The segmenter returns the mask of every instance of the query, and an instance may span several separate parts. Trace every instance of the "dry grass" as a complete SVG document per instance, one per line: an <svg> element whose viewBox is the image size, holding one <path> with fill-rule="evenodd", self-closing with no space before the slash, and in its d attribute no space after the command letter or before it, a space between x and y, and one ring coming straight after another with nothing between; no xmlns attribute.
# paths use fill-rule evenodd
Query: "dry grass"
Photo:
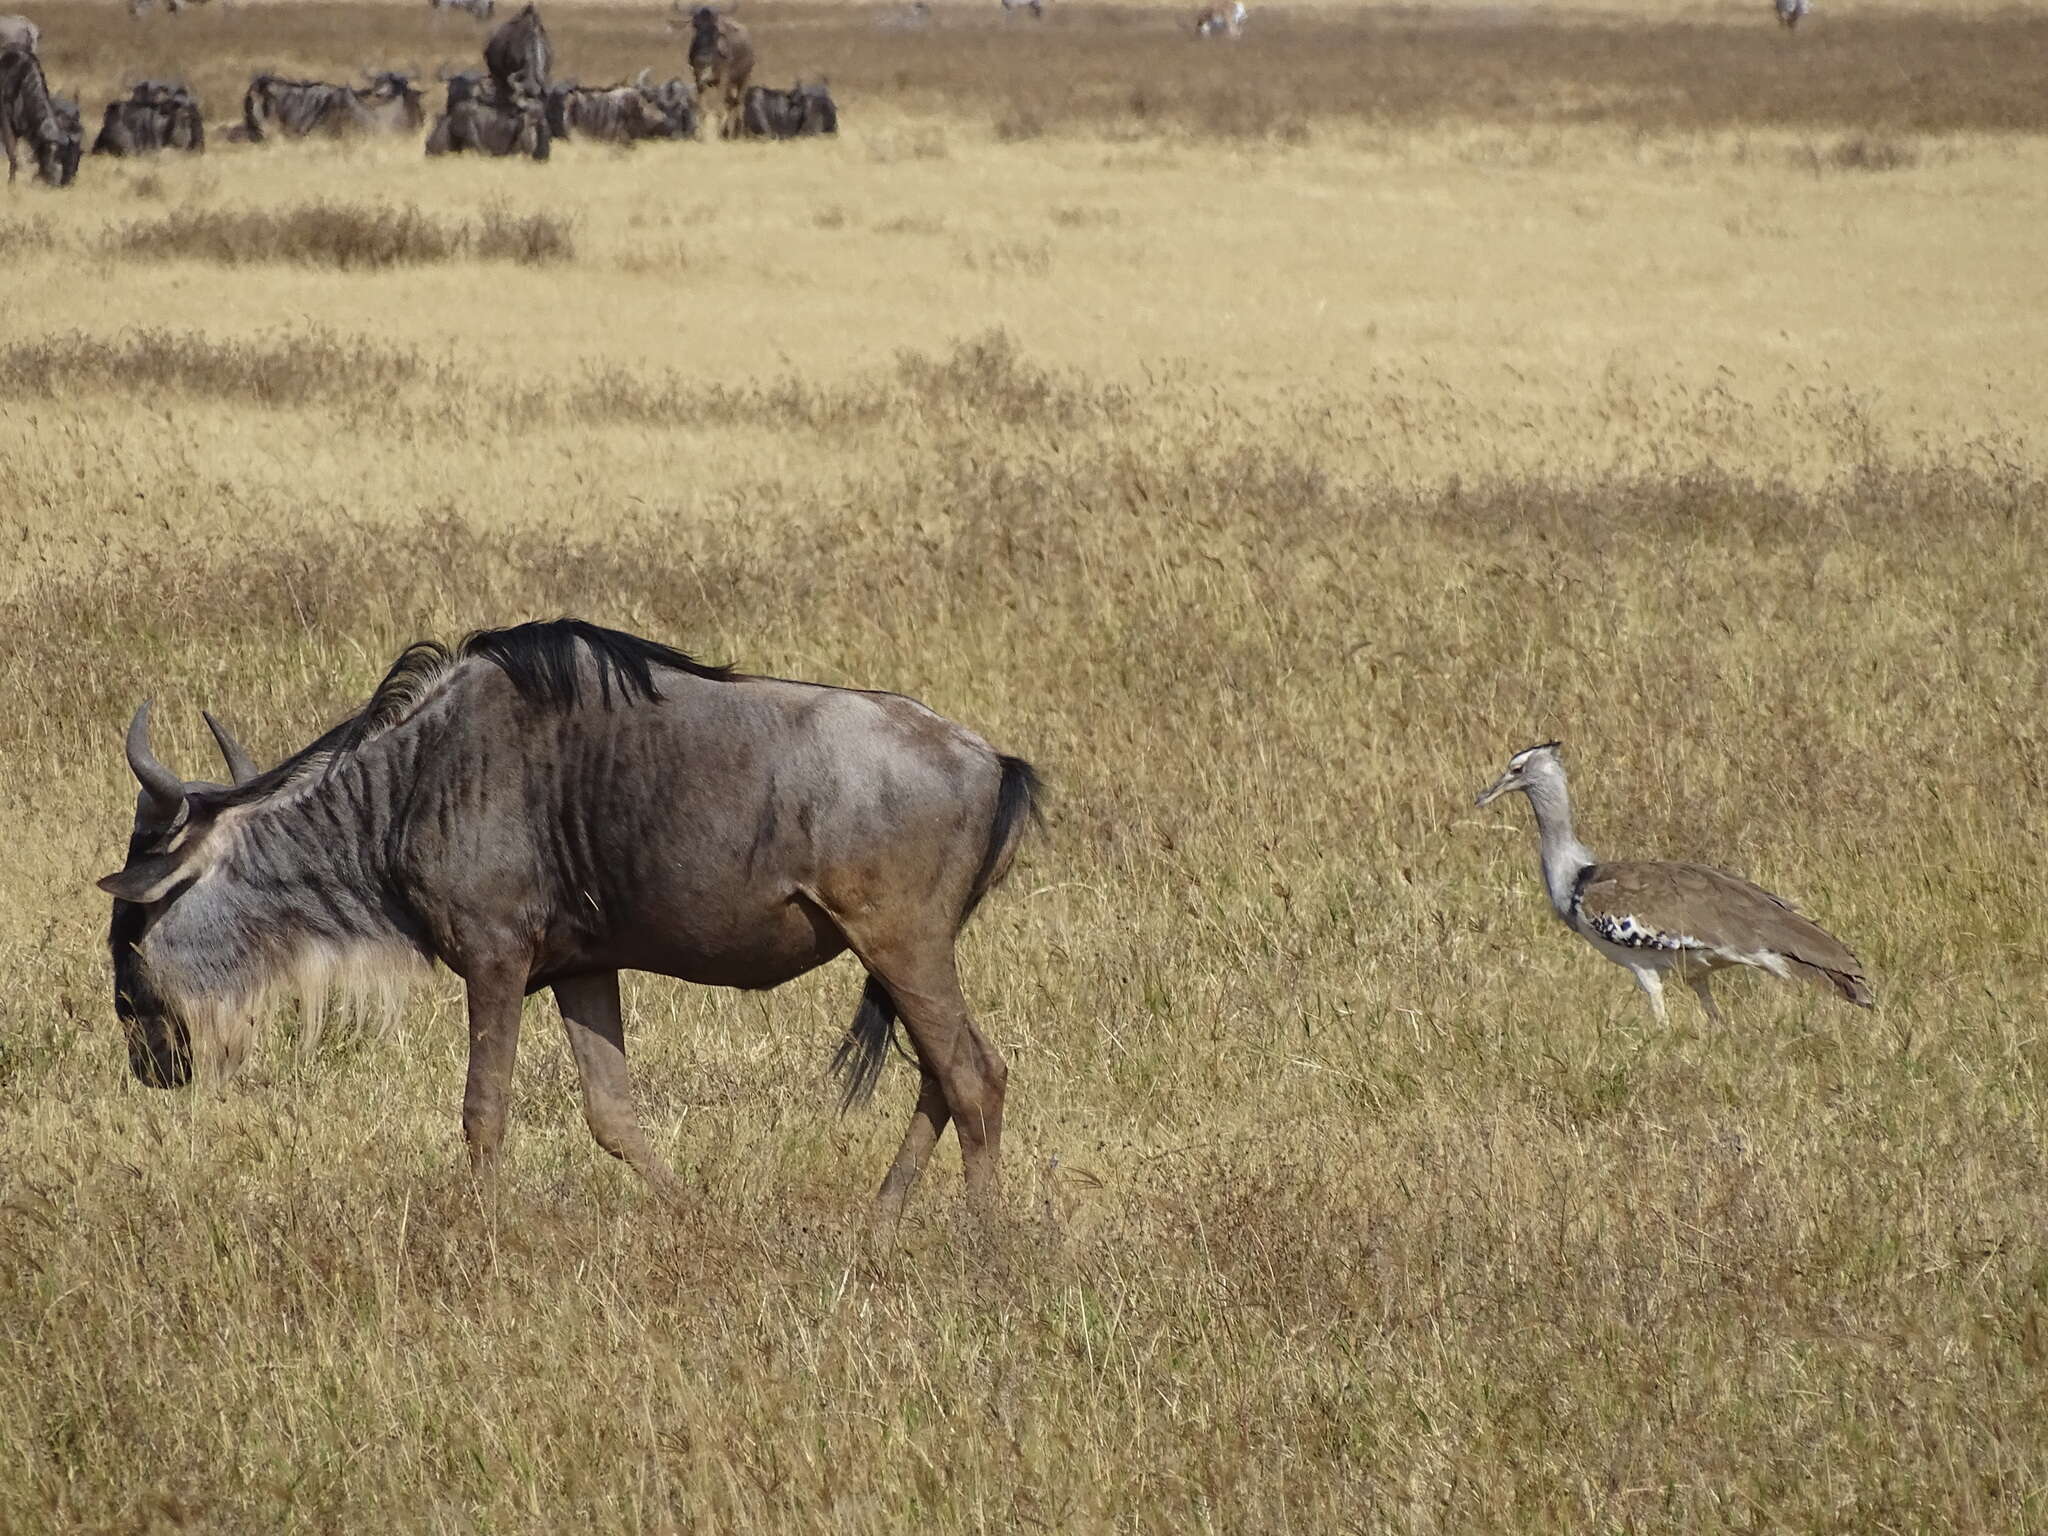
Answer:
<svg viewBox="0 0 2048 1536"><path fill-rule="evenodd" d="M543 212L515 215L498 208L486 209L477 222L437 218L418 209L315 203L281 210L180 209L159 218L130 222L110 232L105 243L109 254L137 260L208 262L229 267L252 263L292 263L352 270L477 259L511 261L531 265L564 261L574 255L574 237L567 220Z"/></svg>
<svg viewBox="0 0 2048 1536"><path fill-rule="evenodd" d="M15 830L0 876L0 1520L0 1531L1053 1529L1062 1531L2033 1530L2048 1520L2048 1305L2041 729L2048 651L2041 144L1923 133L1996 100L2031 17L1827 16L1790 51L1761 26L1518 24L1530 69L1627 80L1599 122L1559 127L1541 101L1478 107L1479 18L1261 12L1277 56L1328 84L1308 40L1377 37L1465 103L1456 122L1285 100L1254 77L1243 137L1189 136L1226 54L1179 44L1162 13L1070 10L1035 32L948 13L926 38L822 7L763 15L775 75L825 62L849 120L843 144L560 152L548 167L426 162L412 143L245 148L86 175L0 224L23 303L0 312L0 793ZM668 1215L590 1145L545 1001L532 1005L504 1186L483 1202L460 1174L461 1011L444 977L387 1027L358 1019L295 1056L295 1021L220 1093L151 1094L129 1082L109 1002L98 877L119 862L133 798L118 730L153 695L166 759L210 772L209 706L272 757L350 709L407 640L563 611L623 625L750 668L909 691L1040 764L1054 789L1051 825L969 930L967 991L1013 1066L1006 1211L988 1230L964 1220L950 1147L888 1250L857 1238L910 1086L893 1068L874 1111L839 1120L821 1068L859 990L851 961L764 997L635 980L627 995L643 1115L699 1202ZM1623 976L1559 931L1540 899L1524 811L1469 807L1508 749L1562 734L1596 849L1709 859L1783 890L1856 945L1876 980L1874 1016L1774 984L1729 985L1718 1033L1682 1000L1657 1030ZM366 61L339 8L247 6L146 22L58 6L45 36L132 41L93 68L171 74L146 45L228 78L251 60L337 76ZM146 180L166 215L215 232L324 205L466 232L447 260L308 260L114 255ZM1873 70L1879 36L1908 50L1912 102L1798 106L1778 75L1829 46ZM578 72L611 78L660 43L653 17L578 6L555 30ZM1684 57L1725 62L1685 125L1658 127L1634 89ZM571 261L481 260L493 215L574 232ZM393 51L474 32L391 10Z"/></svg>

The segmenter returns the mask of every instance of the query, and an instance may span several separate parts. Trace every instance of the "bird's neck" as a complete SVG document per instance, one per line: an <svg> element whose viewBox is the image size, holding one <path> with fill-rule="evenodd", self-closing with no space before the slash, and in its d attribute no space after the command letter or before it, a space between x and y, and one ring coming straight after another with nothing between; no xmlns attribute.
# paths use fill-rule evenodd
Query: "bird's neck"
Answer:
<svg viewBox="0 0 2048 1536"><path fill-rule="evenodd" d="M1537 824L1541 870L1550 902L1559 917L1570 922L1573 897L1578 877L1595 862L1592 853L1574 834L1570 802L1564 784L1541 778L1529 784L1527 792Z"/></svg>

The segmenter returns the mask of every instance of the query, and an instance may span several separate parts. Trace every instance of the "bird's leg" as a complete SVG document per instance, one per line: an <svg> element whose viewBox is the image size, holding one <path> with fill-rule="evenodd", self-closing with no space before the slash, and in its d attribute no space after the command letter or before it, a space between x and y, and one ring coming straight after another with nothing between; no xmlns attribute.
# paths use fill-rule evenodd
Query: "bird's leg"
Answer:
<svg viewBox="0 0 2048 1536"><path fill-rule="evenodd" d="M1710 988L1710 973L1701 971L1689 975L1687 979L1688 985L1700 1003L1712 1024L1721 1028L1725 1023L1712 996Z"/></svg>
<svg viewBox="0 0 2048 1536"><path fill-rule="evenodd" d="M1649 1001L1656 1024L1662 1026L1668 1023L1661 978L1655 969L1646 966L1639 968L1631 967L1632 974Z"/></svg>

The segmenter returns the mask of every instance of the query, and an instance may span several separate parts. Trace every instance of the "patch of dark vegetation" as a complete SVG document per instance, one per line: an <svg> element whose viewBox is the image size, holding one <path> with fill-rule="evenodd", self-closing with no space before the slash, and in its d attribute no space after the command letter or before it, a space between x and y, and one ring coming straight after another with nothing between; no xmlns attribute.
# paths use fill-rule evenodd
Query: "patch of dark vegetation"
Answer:
<svg viewBox="0 0 2048 1536"><path fill-rule="evenodd" d="M227 400L279 408L385 396L428 372L414 354L318 331L246 341L221 341L190 333L145 329L107 338L72 332L9 345L0 351L0 398L71 398L83 393L108 393L160 403L169 397Z"/></svg>
<svg viewBox="0 0 2048 1536"><path fill-rule="evenodd" d="M435 216L416 208L319 202L286 209L177 209L160 218L131 222L107 234L107 253L134 260L194 260L229 266L252 264L298 264L346 270L377 269L475 259L537 264L565 261L574 255L573 229L568 218L548 213L517 215L491 208L476 219Z"/></svg>
<svg viewBox="0 0 2048 1536"><path fill-rule="evenodd" d="M59 240L47 221L39 218L19 218L0 221L0 258L44 253L56 248Z"/></svg>
<svg viewBox="0 0 2048 1536"><path fill-rule="evenodd" d="M502 408L515 423L568 419L582 423L677 427L745 427L842 434L910 420L940 430L984 431L1008 427L1068 432L1092 425L1112 425L1126 416L1133 404L1128 391L1070 380L1025 360L1009 332L997 329L961 343L941 358L906 349L889 369L827 386L791 376L755 387L706 384L679 373L641 374L618 368L591 370L565 386L523 392L504 399Z"/></svg>
<svg viewBox="0 0 2048 1536"><path fill-rule="evenodd" d="M544 212L520 215L501 208L487 208L474 228L473 243L475 254L483 260L509 261L522 265L541 265L569 261L575 254L573 223L567 216Z"/></svg>
<svg viewBox="0 0 2048 1536"><path fill-rule="evenodd" d="M1880 137L1859 135L1841 140L1826 149L1806 146L1794 152L1794 163L1817 174L1826 171L1886 172L1914 168L1920 164L1921 155L1913 144Z"/></svg>

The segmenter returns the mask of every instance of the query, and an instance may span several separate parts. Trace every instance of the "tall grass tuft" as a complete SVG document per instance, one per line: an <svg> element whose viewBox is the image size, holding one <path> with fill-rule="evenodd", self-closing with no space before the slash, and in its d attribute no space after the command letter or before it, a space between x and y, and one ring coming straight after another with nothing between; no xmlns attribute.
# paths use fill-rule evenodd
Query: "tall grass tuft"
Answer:
<svg viewBox="0 0 2048 1536"><path fill-rule="evenodd" d="M470 258L537 264L565 261L574 255L573 232L568 218L543 212L520 216L493 207L476 219L433 216L413 206L399 207L318 202L281 210L182 208L161 217L130 222L108 233L104 244L109 254L131 260L190 260L225 265L284 263L354 270L452 262Z"/></svg>

